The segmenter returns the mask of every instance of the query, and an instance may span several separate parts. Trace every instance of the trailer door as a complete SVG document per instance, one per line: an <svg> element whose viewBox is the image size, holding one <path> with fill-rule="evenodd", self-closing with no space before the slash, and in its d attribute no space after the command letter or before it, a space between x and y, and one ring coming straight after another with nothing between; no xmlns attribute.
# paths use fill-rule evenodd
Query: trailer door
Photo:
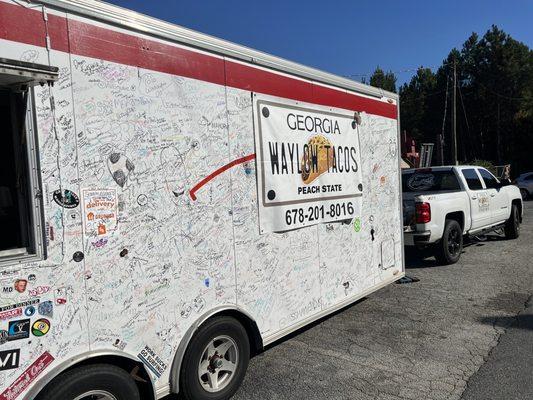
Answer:
<svg viewBox="0 0 533 400"><path fill-rule="evenodd" d="M32 86L42 83L52 82L57 79L57 68L9 59L0 58L0 135L2 142L0 150L0 265L40 259L44 256L42 214L42 190L38 170L38 153L36 144L35 113L33 90Z"/></svg>

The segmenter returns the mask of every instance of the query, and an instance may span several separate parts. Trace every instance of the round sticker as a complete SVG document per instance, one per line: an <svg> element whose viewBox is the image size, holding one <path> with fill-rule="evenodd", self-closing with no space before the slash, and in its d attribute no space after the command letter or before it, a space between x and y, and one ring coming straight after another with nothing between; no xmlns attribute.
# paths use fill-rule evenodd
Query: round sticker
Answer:
<svg viewBox="0 0 533 400"><path fill-rule="evenodd" d="M64 208L70 209L79 206L79 197L73 192L67 189L62 190L58 189L53 192L53 200L59 205Z"/></svg>
<svg viewBox="0 0 533 400"><path fill-rule="evenodd" d="M44 301L38 305L38 310L39 314L45 316L52 317L53 313L53 302L51 301Z"/></svg>
<svg viewBox="0 0 533 400"><path fill-rule="evenodd" d="M33 316L35 313L35 307L33 306L28 306L25 310L24 312L26 316Z"/></svg>
<svg viewBox="0 0 533 400"><path fill-rule="evenodd" d="M361 222L360 218L355 218L354 221L354 228L355 232L360 232L361 228Z"/></svg>
<svg viewBox="0 0 533 400"><path fill-rule="evenodd" d="M34 322L32 326L32 334L35 336L40 337L46 335L50 329L50 324L49 320L45 319L39 319Z"/></svg>

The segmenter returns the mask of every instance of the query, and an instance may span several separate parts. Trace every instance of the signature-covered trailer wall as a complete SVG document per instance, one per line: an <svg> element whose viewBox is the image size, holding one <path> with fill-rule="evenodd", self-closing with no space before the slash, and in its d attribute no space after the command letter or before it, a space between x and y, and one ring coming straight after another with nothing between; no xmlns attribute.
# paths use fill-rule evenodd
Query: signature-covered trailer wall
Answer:
<svg viewBox="0 0 533 400"><path fill-rule="evenodd" d="M24 258L0 257L0 399L31 398L57 374L87 357L116 356L142 362L160 396L178 389L178 373L187 344L198 325L219 311L230 310L250 322L248 334L260 334L259 343L266 344L403 276L397 112L397 98L388 93L359 93L347 86L328 84L303 66L301 76L261 66L229 54L175 43L158 31L142 33L123 25L107 23L67 2L53 1L54 7L0 0L0 58L59 67L59 79L52 85L35 86L28 107L35 135L40 192L32 205L42 211L34 222L43 245ZM119 15L123 10L105 5Z"/></svg>

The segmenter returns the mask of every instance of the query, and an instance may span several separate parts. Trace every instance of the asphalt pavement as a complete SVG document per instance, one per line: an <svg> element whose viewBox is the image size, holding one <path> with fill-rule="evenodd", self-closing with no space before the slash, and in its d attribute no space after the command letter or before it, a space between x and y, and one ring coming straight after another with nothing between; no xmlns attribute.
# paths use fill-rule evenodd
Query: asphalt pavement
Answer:
<svg viewBox="0 0 533 400"><path fill-rule="evenodd" d="M533 201L525 202L525 212L521 235L517 240L507 240L495 234L489 235L485 241L474 241L465 248L459 263L449 266L437 266L433 258L420 259L412 256L407 259L407 275L419 278L419 283L393 284L277 344L251 360L244 383L233 400L327 400L421 399L448 400L533 399L533 309L531 298L533 291Z"/></svg>
<svg viewBox="0 0 533 400"><path fill-rule="evenodd" d="M510 316L492 318L489 322L506 329L505 334L501 336L499 344L493 348L485 364L472 376L462 397L463 400L484 400L488 399L497 400L529 400L533 398L533 302L530 296L526 309L517 316Z"/></svg>

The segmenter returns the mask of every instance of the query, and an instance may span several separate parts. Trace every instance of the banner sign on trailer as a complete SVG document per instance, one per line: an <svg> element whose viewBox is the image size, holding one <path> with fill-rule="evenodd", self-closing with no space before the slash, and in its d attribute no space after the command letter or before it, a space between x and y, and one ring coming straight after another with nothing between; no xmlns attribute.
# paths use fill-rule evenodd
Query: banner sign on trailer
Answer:
<svg viewBox="0 0 533 400"><path fill-rule="evenodd" d="M346 111L291 101L264 95L254 94L254 124L258 178L259 215L260 233L285 231L326 222L349 220L360 215L363 187L360 166L359 125L360 117Z"/></svg>

